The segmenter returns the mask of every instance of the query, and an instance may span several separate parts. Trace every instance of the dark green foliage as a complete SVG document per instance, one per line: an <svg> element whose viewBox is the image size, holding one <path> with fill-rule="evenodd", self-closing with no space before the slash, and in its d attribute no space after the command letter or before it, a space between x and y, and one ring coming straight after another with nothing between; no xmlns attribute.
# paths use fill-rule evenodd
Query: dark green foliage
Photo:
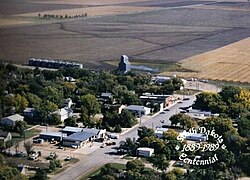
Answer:
<svg viewBox="0 0 250 180"><path fill-rule="evenodd" d="M69 126L76 127L77 126L76 121L77 120L73 117L69 117L71 118L68 118L64 120L64 124L65 126Z"/></svg>
<svg viewBox="0 0 250 180"><path fill-rule="evenodd" d="M46 171L42 169L40 169L36 171L36 173L33 178L35 180L47 180L48 179Z"/></svg>

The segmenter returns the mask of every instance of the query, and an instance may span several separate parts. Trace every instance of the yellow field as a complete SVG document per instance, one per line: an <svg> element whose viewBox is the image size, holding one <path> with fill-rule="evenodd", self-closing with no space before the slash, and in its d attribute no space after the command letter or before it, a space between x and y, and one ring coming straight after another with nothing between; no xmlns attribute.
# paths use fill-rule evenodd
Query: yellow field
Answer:
<svg viewBox="0 0 250 180"><path fill-rule="evenodd" d="M72 9L56 10L31 13L19 14L15 16L28 17L37 17L39 13L43 16L44 14L61 15L65 16L67 14L68 16L72 16L79 15L87 13L88 17L100 16L107 15L111 15L131 13L147 11L148 10L152 10L156 8L146 7L134 7L128 6L130 7L122 6L101 6L99 7L94 7L80 8Z"/></svg>
<svg viewBox="0 0 250 180"><path fill-rule="evenodd" d="M2 27L7 26L18 25L22 24L26 24L33 23L31 21L21 20L17 18L17 19L4 18L0 18L0 26L4 26Z"/></svg>
<svg viewBox="0 0 250 180"><path fill-rule="evenodd" d="M171 75L175 74L182 77L195 77L204 79L219 80L250 83L250 37L245 39L237 42L223 47L215 50L198 55L191 57L180 62L183 68L189 69L195 72L164 72L160 74L164 75Z"/></svg>

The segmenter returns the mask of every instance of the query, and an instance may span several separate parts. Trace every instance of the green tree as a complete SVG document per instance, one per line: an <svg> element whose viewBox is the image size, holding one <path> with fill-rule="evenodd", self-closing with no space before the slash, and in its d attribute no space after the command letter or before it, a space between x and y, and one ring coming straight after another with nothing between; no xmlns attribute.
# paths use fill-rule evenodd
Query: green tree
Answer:
<svg viewBox="0 0 250 180"><path fill-rule="evenodd" d="M135 160L129 161L127 162L126 167L127 172L128 171L132 171L143 172L144 170L144 166L145 166L140 160L136 159Z"/></svg>
<svg viewBox="0 0 250 180"><path fill-rule="evenodd" d="M129 128L136 124L137 120L136 122L136 119L131 112L124 110L126 111L122 111L122 112L119 116L119 120L121 127L128 128Z"/></svg>
<svg viewBox="0 0 250 180"><path fill-rule="evenodd" d="M24 136L25 132L25 130L27 127L27 123L24 121L17 121L14 127L14 129L20 136L20 137Z"/></svg>
<svg viewBox="0 0 250 180"><path fill-rule="evenodd" d="M36 172L36 173L33 178L35 180L47 180L48 179L46 171L42 169L38 169Z"/></svg>
<svg viewBox="0 0 250 180"><path fill-rule="evenodd" d="M87 109L88 110L88 114L89 118L91 116L93 116L100 112L101 108L100 110L100 105L95 96L90 94L88 94L81 97L81 105Z"/></svg>
<svg viewBox="0 0 250 180"><path fill-rule="evenodd" d="M138 128L138 133L139 139L141 139L145 137L154 137L155 136L154 131L153 129L149 128L148 128L145 126L141 127Z"/></svg>
<svg viewBox="0 0 250 180"><path fill-rule="evenodd" d="M169 165L168 159L166 158L165 154L158 154L154 156L150 159L150 160L155 168L162 171L166 171L166 170Z"/></svg>
<svg viewBox="0 0 250 180"><path fill-rule="evenodd" d="M23 111L27 106L28 108L28 103L27 99L23 96L19 94L18 94L14 96L14 105L16 109L16 112L21 113L19 112L23 112Z"/></svg>
<svg viewBox="0 0 250 180"><path fill-rule="evenodd" d="M68 118L64 120L64 124L65 126L69 126L76 127L77 126L76 121L77 120L73 117L69 117L71 118Z"/></svg>
<svg viewBox="0 0 250 180"><path fill-rule="evenodd" d="M194 120L189 116L185 114L179 113L180 114L176 114L172 116L171 116L169 120L171 121L171 125L177 125L179 122L180 126L181 124L183 128L188 129L194 127L198 126L197 125L196 121Z"/></svg>

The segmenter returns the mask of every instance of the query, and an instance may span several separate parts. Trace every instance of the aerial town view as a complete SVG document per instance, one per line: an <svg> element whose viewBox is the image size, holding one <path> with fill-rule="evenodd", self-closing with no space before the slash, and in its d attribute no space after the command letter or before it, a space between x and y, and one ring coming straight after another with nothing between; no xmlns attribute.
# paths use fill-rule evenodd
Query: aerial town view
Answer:
<svg viewBox="0 0 250 180"><path fill-rule="evenodd" d="M250 180L250 0L0 0L0 180L84 180L88 179L97 180Z"/></svg>

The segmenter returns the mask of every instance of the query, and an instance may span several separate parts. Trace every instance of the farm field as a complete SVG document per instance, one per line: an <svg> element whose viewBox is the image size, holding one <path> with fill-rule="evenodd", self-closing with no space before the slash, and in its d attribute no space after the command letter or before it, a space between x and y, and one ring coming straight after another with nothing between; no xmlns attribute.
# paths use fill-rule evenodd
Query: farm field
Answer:
<svg viewBox="0 0 250 180"><path fill-rule="evenodd" d="M168 75L175 74L179 76L186 77L197 77L202 79L206 79L228 81L238 82L245 83L250 83L250 38L248 38L232 44L231 44L215 50L191 57L179 62L183 68L186 68L195 72L163 72L162 75Z"/></svg>
<svg viewBox="0 0 250 180"><path fill-rule="evenodd" d="M210 52L217 49L250 37L250 3L244 0L230 0L223 2L214 0L129 0L125 2L121 0L50 0L25 0L21 3L16 0L4 0L0 2L0 59L19 64L26 64L30 57L78 61L83 63L85 67L106 69L115 68L112 64L105 62L112 61L119 61L120 56L124 54L128 55L131 61L149 64L153 64L174 63L209 51ZM70 15L71 16L88 13L88 17L65 19L48 19L38 18L38 14ZM241 66L238 62L233 67ZM244 43L249 44L249 40ZM220 66L226 65L221 63Z"/></svg>

